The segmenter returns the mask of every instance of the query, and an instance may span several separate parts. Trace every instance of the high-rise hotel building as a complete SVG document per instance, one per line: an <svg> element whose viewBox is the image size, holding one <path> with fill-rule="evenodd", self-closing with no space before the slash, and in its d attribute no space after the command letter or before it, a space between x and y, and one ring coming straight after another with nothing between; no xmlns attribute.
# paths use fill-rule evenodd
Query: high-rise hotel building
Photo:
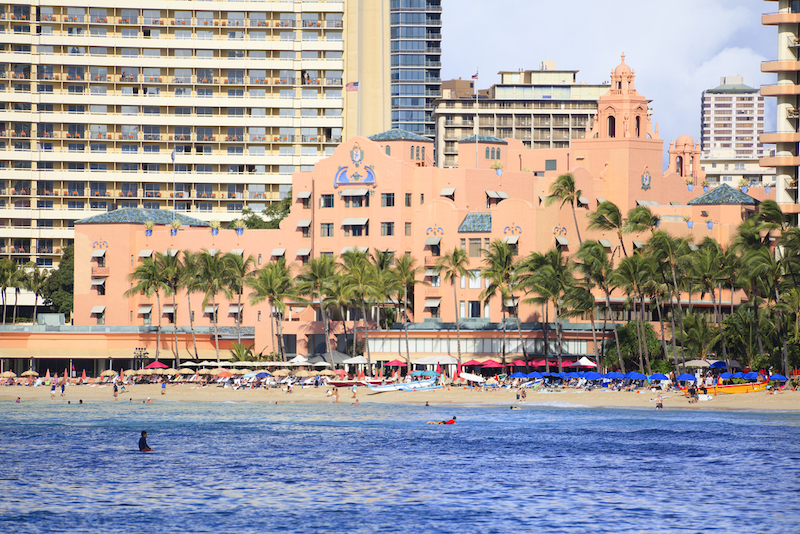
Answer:
<svg viewBox="0 0 800 534"><path fill-rule="evenodd" d="M441 96L441 43L442 11L441 0L391 0L391 80L392 102L392 128L404 130L433 139L435 131L435 121L433 117L434 100Z"/></svg>
<svg viewBox="0 0 800 534"><path fill-rule="evenodd" d="M798 203L798 168L800 164L800 153L797 148L800 141L800 80L798 76L800 72L800 0L773 0L772 5L777 8L775 12L762 15L762 25L777 26L777 58L762 63L762 72L777 74L777 83L761 86L761 94L766 97L776 97L777 103L776 132L764 132L760 142L767 144L775 144L775 154L760 159L761 166L776 168L776 198L784 212L791 213L795 224L800 207Z"/></svg>
<svg viewBox="0 0 800 534"><path fill-rule="evenodd" d="M389 55L389 0L323 0L212 2L145 0L128 8L107 0L90 4L24 2L0 6L0 88L3 105L0 114L0 253L22 264L32 260L42 266L57 265L62 249L72 241L74 220L122 207L172 209L206 220L231 221L246 207L258 211L288 194L293 171L309 170L348 136L373 134L390 128Z"/></svg>

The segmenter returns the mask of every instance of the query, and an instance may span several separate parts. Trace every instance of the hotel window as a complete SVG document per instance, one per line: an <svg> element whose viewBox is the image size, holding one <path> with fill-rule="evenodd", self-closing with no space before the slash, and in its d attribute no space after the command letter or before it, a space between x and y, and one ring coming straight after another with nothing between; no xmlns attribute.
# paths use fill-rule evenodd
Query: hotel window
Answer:
<svg viewBox="0 0 800 534"><path fill-rule="evenodd" d="M320 208L334 208L334 195L330 194L324 194L320 196Z"/></svg>
<svg viewBox="0 0 800 534"><path fill-rule="evenodd" d="M469 282L469 289L481 289L481 281L482 279L480 275L480 270L473 270L469 271L469 275L470 273Z"/></svg>
<svg viewBox="0 0 800 534"><path fill-rule="evenodd" d="M411 207L412 197L411 193L406 193L405 196L405 207Z"/></svg>
<svg viewBox="0 0 800 534"><path fill-rule="evenodd" d="M393 236L394 234L394 222L382 222L381 225L381 235L384 236Z"/></svg>
<svg viewBox="0 0 800 534"><path fill-rule="evenodd" d="M382 207L394 207L395 204L394 199L394 193L382 193L381 196L381 203Z"/></svg>
<svg viewBox="0 0 800 534"><path fill-rule="evenodd" d="M410 237L412 234L412 223L408 222L406 222L405 225L405 236Z"/></svg>
<svg viewBox="0 0 800 534"><path fill-rule="evenodd" d="M332 237L333 235L333 223L321 223L320 227L321 231L320 235L323 237Z"/></svg>
<svg viewBox="0 0 800 534"><path fill-rule="evenodd" d="M481 238L469 238L469 257L481 257L482 255L481 242Z"/></svg>
<svg viewBox="0 0 800 534"><path fill-rule="evenodd" d="M469 301L469 318L481 318L481 301Z"/></svg>

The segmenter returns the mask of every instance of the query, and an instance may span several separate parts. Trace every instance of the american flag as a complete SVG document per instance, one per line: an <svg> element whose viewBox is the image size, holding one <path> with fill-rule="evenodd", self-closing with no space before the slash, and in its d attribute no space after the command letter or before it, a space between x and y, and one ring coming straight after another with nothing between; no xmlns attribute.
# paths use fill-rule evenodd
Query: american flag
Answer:
<svg viewBox="0 0 800 534"><path fill-rule="evenodd" d="M476 79L477 80L479 76L479 71L476 70L476 74L472 76L472 79Z"/></svg>
<svg viewBox="0 0 800 534"><path fill-rule="evenodd" d="M346 84L346 91L358 91L359 87L359 82L351 82Z"/></svg>

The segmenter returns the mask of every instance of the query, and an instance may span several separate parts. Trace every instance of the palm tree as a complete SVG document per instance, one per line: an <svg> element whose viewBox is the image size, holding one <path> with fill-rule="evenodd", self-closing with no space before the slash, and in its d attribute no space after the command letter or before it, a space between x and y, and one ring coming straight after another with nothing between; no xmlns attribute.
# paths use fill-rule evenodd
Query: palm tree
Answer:
<svg viewBox="0 0 800 534"><path fill-rule="evenodd" d="M588 229L606 232L614 232L619 240L623 253L627 258L627 252L624 244L623 237L625 226L625 221L618 207L612 201L604 201L598 206L597 211L588 214L587 217L589 221Z"/></svg>
<svg viewBox="0 0 800 534"><path fill-rule="evenodd" d="M167 289L166 283L161 269L154 258L148 257L143 260L128 277L129 281L134 282L134 284L124 295L127 297L133 296L138 293L142 293L148 297L153 294L155 294L157 301L156 313L158 318L157 329L157 344L155 358L158 359L160 350L161 320L162 315L161 311L160 296L161 292Z"/></svg>
<svg viewBox="0 0 800 534"><path fill-rule="evenodd" d="M225 255L224 259L227 264L230 280L230 290L237 294L237 313L236 317L237 331L237 343L241 344L241 319L243 315L243 308L241 302L241 298L248 279L255 275L255 261L252 255L244 259L243 254L236 254L231 252Z"/></svg>
<svg viewBox="0 0 800 534"><path fill-rule="evenodd" d="M582 262L579 266L586 276L602 289L605 295L606 313L604 317L603 329L604 335L606 330L606 320L610 314L613 326L615 340L621 373L625 373L625 369L620 346L617 325L611 305L610 296L610 279L614 268L609 258L605 248L598 241L588 240L579 248L575 258ZM598 359L598 368L601 363Z"/></svg>
<svg viewBox="0 0 800 534"><path fill-rule="evenodd" d="M671 276L671 281L673 298L670 299L673 318L675 314L675 305L673 299L677 304L681 347L683 348L684 330L681 297L677 277L677 270L687 263L687 257L690 251L686 240L679 238L674 238L666 232L660 230L653 233L647 244L647 250L651 253L654 260L660 265L664 264L668 265ZM673 350L677 366L677 358L674 333L676 325L673 325Z"/></svg>
<svg viewBox="0 0 800 534"><path fill-rule="evenodd" d="M286 362L286 357L282 329L283 315L286 309L285 298L294 297L294 285L291 270L286 264L285 258L281 257L277 261L269 263L263 268L257 271L254 277L247 278L246 283L252 290L250 294L250 303L255 306L267 300L270 310L270 321L271 333L277 344L278 352L282 360ZM276 332L275 325L277 321L277 338L275 338Z"/></svg>
<svg viewBox="0 0 800 534"><path fill-rule="evenodd" d="M394 271L402 288L402 310L405 340L406 342L406 362L410 370L411 366L408 332L408 318L407 311L409 307L408 298L409 294L413 295L414 286L417 284L425 284L424 280L417 279L417 275L422 273L422 267L416 267L416 260L411 256L404 255L397 258Z"/></svg>
<svg viewBox="0 0 800 534"><path fill-rule="evenodd" d="M184 250L182 254L183 256L183 261L179 283L181 289L186 292L189 322L193 345L194 355L194 359L199 359L196 337L194 327L193 311L191 301L191 295L203 290L202 281L199 276L199 263L198 254L189 250Z"/></svg>
<svg viewBox="0 0 800 534"><path fill-rule="evenodd" d="M495 297L499 297L502 315L503 342L502 349L503 366L506 364L506 301L509 300L517 312L517 307L513 292L516 277L515 276L513 252L511 245L500 240L494 240L485 251L483 276L490 283L480 295L481 299L488 301ZM523 356L526 363L526 372L528 367L528 360L527 351L522 336L518 313L515 313Z"/></svg>
<svg viewBox="0 0 800 534"><path fill-rule="evenodd" d="M2 324L6 325L7 301L7 289L13 285L13 274L17 268L17 264L8 258L4 258L0 260L0 292L2 292L3 312Z"/></svg>
<svg viewBox="0 0 800 534"><path fill-rule="evenodd" d="M360 259L356 259L353 261L349 261L345 268L345 283L347 290L357 303L360 303L364 323L365 345L365 353L367 360L367 366L370 377L372 372L368 333L369 329L367 311L367 304L375 300L382 299L386 296L377 292L375 282L376 272L375 268L370 262L366 260L366 254Z"/></svg>
<svg viewBox="0 0 800 534"><path fill-rule="evenodd" d="M347 347L347 314L348 310L353 304L353 299L351 295L345 279L341 275L333 278L328 286L325 299L325 308L336 308L341 315L343 330L345 338L345 347ZM355 340L357 316L354 313L353 320L353 339L352 348L350 352L353 357L355 357ZM348 352L346 348L344 352Z"/></svg>
<svg viewBox="0 0 800 534"><path fill-rule="evenodd" d="M436 262L436 266L444 280L452 285L453 289L457 336L458 363L460 368L462 361L460 337L460 316L457 291L457 286L462 277L472 276L468 269L469 263L469 259L465 250L455 247L452 253L441 256Z"/></svg>
<svg viewBox="0 0 800 534"><path fill-rule="evenodd" d="M746 271L751 273L753 279L757 281L767 297L767 307L772 303L779 304L781 300L779 289L782 279L782 266L768 248L763 247L749 252L745 255L744 263ZM784 375L788 376L789 371L785 332L783 326L783 311L779 305L776 309L778 319L776 323L777 330L782 346L782 366Z"/></svg>
<svg viewBox="0 0 800 534"><path fill-rule="evenodd" d="M701 292L701 298L706 292L711 295L713 311L718 330L722 333L722 303L717 309L716 289L723 279L725 270L724 253L721 247L714 239L707 237L698 251L691 256L692 276L697 282ZM724 357L727 366L729 362L724 336L720 335Z"/></svg>
<svg viewBox="0 0 800 534"><path fill-rule="evenodd" d="M308 295L318 298L324 327L325 338L327 353L332 359L332 350L330 342L330 336L329 319L324 304L324 295L327 294L331 281L337 273L339 268L332 257L324 255L317 258L310 259L297 278L299 294Z"/></svg>
<svg viewBox="0 0 800 534"><path fill-rule="evenodd" d="M640 372L644 372L645 367L644 363L647 362L647 373L651 374L649 355L647 350L646 333L644 326L644 300L643 293L646 283L652 278L653 266L649 258L638 253L631 257L624 258L612 276L612 285L620 289L629 296L629 300L633 302L633 310L636 314L636 305L639 300L639 316L636 320L637 326L639 366Z"/></svg>
<svg viewBox="0 0 800 534"><path fill-rule="evenodd" d="M628 213L622 233L640 233L646 231L655 232L659 224L660 218L652 213L648 207L644 206L637 206L628 212Z"/></svg>
<svg viewBox="0 0 800 534"><path fill-rule="evenodd" d="M687 348L691 353L699 359L705 360L708 355L721 336L719 332L709 326L706 318L701 315L689 314L685 320L686 331L685 336Z"/></svg>
<svg viewBox="0 0 800 534"><path fill-rule="evenodd" d="M16 268L12 275L12 286L14 290L13 322L12 324L16 324L18 308L18 297L25 284L26 273L24 269L20 269L18 264L15 264Z"/></svg>
<svg viewBox="0 0 800 534"><path fill-rule="evenodd" d="M203 249L198 258L198 274L204 294L203 307L211 305L214 328L215 347L218 366L220 362L219 351L218 316L219 312L216 300L217 295L221 293L228 299L232 297L231 284L231 277L228 263L223 255L216 251L212 255L207 249Z"/></svg>
<svg viewBox="0 0 800 534"><path fill-rule="evenodd" d="M176 298L180 287L181 274L182 270L182 262L176 249L174 254L170 251L163 253L157 252L155 260L158 267L161 271L165 288L165 296L172 296L173 317L175 317L174 332L174 342L173 351L175 358L175 366L179 368L180 362L178 348L178 339L177 306Z"/></svg>
<svg viewBox="0 0 800 534"><path fill-rule="evenodd" d="M567 173L558 177L551 187L550 194L546 199L546 205L549 206L559 201L561 202L561 207L568 203L570 204L572 211L574 222L579 243L582 243L575 210L575 204L581 196L582 190L576 190L576 186L573 174Z"/></svg>
<svg viewBox="0 0 800 534"><path fill-rule="evenodd" d="M26 282L26 289L30 291L34 294L33 325L37 324L38 310L38 302L43 293L45 283L50 274L47 269L41 269L34 262L30 262L28 266L30 270Z"/></svg>

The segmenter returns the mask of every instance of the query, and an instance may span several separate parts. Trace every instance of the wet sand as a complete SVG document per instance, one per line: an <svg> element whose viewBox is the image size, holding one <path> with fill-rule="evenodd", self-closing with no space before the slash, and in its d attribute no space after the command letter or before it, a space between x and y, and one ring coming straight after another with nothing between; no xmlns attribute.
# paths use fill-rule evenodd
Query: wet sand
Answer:
<svg viewBox="0 0 800 534"><path fill-rule="evenodd" d="M166 401L197 402L223 402L228 401L264 403L333 403L332 398L326 396L327 387L294 388L294 392L290 394L278 388L246 390L235 390L214 385L201 388L191 384L168 384L165 395L161 395L161 384L131 385L114 401L112 385L69 385L63 398L58 390L54 402L77 402L81 399L86 403L125 402L141 402L149 397L155 403ZM365 387L359 387L357 396L361 404L373 403L422 404L426 402L438 405L516 404L516 389L489 390L467 389L460 386L450 386L439 390L420 392L371 392ZM778 394L763 392L719 395L692 405L681 393L664 393L664 409L719 410L757 410L800 411L800 392L789 391ZM590 407L626 407L655 409L657 393L646 390L635 392L614 392L598 390L589 391L566 389L559 392L539 392L527 390L527 400L519 404L528 405L561 403ZM0 388L0 401L13 401L19 396L23 402L34 400L50 401L50 387L5 386ZM339 388L339 404L348 405L354 401L351 391Z"/></svg>

